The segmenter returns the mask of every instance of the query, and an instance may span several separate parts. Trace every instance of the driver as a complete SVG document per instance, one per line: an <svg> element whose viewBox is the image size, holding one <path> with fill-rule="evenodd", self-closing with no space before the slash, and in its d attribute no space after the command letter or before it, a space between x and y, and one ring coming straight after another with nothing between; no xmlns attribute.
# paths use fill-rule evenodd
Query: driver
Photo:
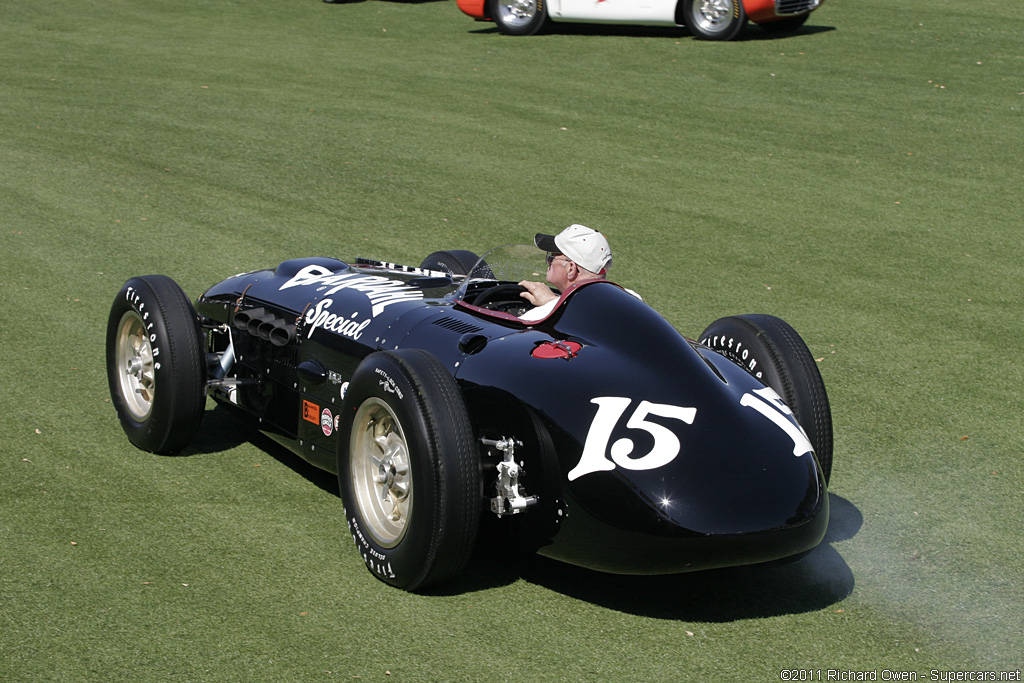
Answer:
<svg viewBox="0 0 1024 683"><path fill-rule="evenodd" d="M612 260L610 247L607 240L600 232L579 224L572 224L557 235L536 234L535 245L548 253L546 282L563 292L571 285L587 280L604 278ZM519 317L524 320L539 320L547 316L557 304L559 297L544 283L525 280L517 283L527 290L520 295L536 307Z"/></svg>

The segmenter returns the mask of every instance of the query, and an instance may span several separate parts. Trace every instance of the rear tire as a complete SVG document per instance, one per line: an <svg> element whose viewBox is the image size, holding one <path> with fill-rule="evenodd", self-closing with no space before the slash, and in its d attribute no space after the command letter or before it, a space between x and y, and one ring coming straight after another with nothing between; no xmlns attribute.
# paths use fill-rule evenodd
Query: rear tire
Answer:
<svg viewBox="0 0 1024 683"><path fill-rule="evenodd" d="M443 272L453 275L467 275L480 259L474 252L465 250L435 251L424 259L419 268Z"/></svg>
<svg viewBox="0 0 1024 683"><path fill-rule="evenodd" d="M713 322L700 336L701 342L738 364L759 380L776 391L791 410L813 446L826 483L830 480L833 452L833 433L830 407L824 383L812 355L803 341L793 328L781 319L770 315L757 314L726 317Z"/></svg>
<svg viewBox="0 0 1024 683"><path fill-rule="evenodd" d="M483 507L479 459L468 413L459 386L435 357L422 350L409 349L390 352L376 352L366 357L354 372L343 403L338 462L339 481L349 531L370 572L383 581L411 592L451 579L462 571L474 546Z"/></svg>
<svg viewBox="0 0 1024 683"><path fill-rule="evenodd" d="M172 279L160 274L129 279L113 302L108 320L106 340L106 355L108 382L112 401L122 426L130 441L140 449L161 454L177 453L191 442L201 422L205 408L206 388L205 350L197 314L187 296Z"/></svg>

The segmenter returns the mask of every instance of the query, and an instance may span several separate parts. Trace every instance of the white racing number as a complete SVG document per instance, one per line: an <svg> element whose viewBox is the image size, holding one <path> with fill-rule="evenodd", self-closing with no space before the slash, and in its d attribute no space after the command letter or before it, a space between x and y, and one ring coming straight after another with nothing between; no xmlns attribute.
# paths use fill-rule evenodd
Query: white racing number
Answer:
<svg viewBox="0 0 1024 683"><path fill-rule="evenodd" d="M802 428L788 418L794 414L773 389L766 387L743 395L740 401L740 405L752 408L770 420L786 433L794 442L793 455L798 457L813 451L813 447ZM757 394L757 398L753 394Z"/></svg>
<svg viewBox="0 0 1024 683"><path fill-rule="evenodd" d="M580 461L567 475L570 481L592 472L613 470L616 464L627 470L649 470L664 466L677 457L680 451L680 442L675 433L662 425L646 419L650 415L680 420L692 425L697 409L641 401L626 423L627 428L647 431L654 439L654 444L650 453L638 458L630 457L634 448L633 440L623 437L610 445L611 461L607 457L612 432L633 399L622 397L598 397L590 401L598 405L598 410L592 422Z"/></svg>
<svg viewBox="0 0 1024 683"><path fill-rule="evenodd" d="M678 420L686 424L693 424L697 412L697 408L653 403L642 399L626 421L625 428L645 431L654 439L651 451L639 457L632 457L635 445L632 439L624 438L611 442L612 433L623 418L633 401L626 397L597 397L590 401L599 407L590 426L580 461L568 474L568 480L573 481L590 473L615 470L616 465L626 470L639 471L660 468L672 462L681 453L681 443L675 432L662 424L649 420L650 416ZM798 457L814 450L803 430L790 419L792 412L774 390L766 387L743 395L739 405L752 408L783 430L794 442L793 454Z"/></svg>

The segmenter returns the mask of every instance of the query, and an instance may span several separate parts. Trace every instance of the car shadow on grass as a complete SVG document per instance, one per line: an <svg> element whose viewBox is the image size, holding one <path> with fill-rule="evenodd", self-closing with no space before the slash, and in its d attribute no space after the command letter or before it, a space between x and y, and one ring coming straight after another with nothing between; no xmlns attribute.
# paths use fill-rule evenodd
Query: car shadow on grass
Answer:
<svg viewBox="0 0 1024 683"><path fill-rule="evenodd" d="M435 2L442 2L446 0L382 0L390 3L399 4L406 4L411 5L432 3ZM329 4L355 4L360 2L364 2L367 0L323 0L324 3Z"/></svg>
<svg viewBox="0 0 1024 683"><path fill-rule="evenodd" d="M802 36L808 36L832 32L838 29L833 26L818 26L806 24L800 28L791 32L774 33L766 31L755 26L750 26L731 42L779 41Z"/></svg>
<svg viewBox="0 0 1024 683"><path fill-rule="evenodd" d="M852 571L832 544L851 538L859 531L864 519L857 507L842 497L830 493L831 516L825 537L819 546L797 559L765 564L659 576L627 576L602 573L566 564L537 555L522 557L515 561L495 554L499 550L482 544L463 577L437 592L449 595L492 588L521 579L577 599L619 611L654 618L688 621L721 622L819 611L851 595L855 583Z"/></svg>
<svg viewBox="0 0 1024 683"><path fill-rule="evenodd" d="M539 36L590 36L613 37L632 37L693 39L686 27L670 27L550 22L538 36L520 37L509 37L513 39L535 39ZM807 25L788 33L770 33L751 24L730 42L772 41L831 32L837 29L833 26L821 26ZM499 34L499 30L491 23L482 28L469 31L478 35Z"/></svg>
<svg viewBox="0 0 1024 683"><path fill-rule="evenodd" d="M310 464L258 430L253 418L219 404L211 410L206 410L201 428L188 448L182 452L182 456L210 455L227 451L244 444L250 444L295 472L323 490L340 498L337 476Z"/></svg>

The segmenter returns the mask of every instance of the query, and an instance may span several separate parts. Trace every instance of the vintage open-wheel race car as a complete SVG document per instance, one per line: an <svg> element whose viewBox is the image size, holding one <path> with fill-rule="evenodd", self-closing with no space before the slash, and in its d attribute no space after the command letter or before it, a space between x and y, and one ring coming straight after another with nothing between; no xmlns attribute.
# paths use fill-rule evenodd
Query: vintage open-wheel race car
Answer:
<svg viewBox="0 0 1024 683"><path fill-rule="evenodd" d="M832 423L825 386L808 347L788 324L769 315L736 315L715 321L695 340L687 339L648 304L611 281L596 278L566 289L551 314L534 322L518 318L529 308L518 281L543 279L543 253L533 246L511 245L478 256L466 251L436 251L415 268L366 259L304 258L285 261L275 268L236 275L212 286L193 303L170 277L155 275L130 278L114 299L107 327L108 376L113 405L130 442L147 451L169 455L185 450L200 427L208 397L253 417L257 428L319 468L337 474L349 533L369 569L379 579L411 591L452 579L464 569L486 515L515 547L600 571L642 574L671 573L773 561L807 552L822 540L828 521L827 484L832 466Z"/></svg>

